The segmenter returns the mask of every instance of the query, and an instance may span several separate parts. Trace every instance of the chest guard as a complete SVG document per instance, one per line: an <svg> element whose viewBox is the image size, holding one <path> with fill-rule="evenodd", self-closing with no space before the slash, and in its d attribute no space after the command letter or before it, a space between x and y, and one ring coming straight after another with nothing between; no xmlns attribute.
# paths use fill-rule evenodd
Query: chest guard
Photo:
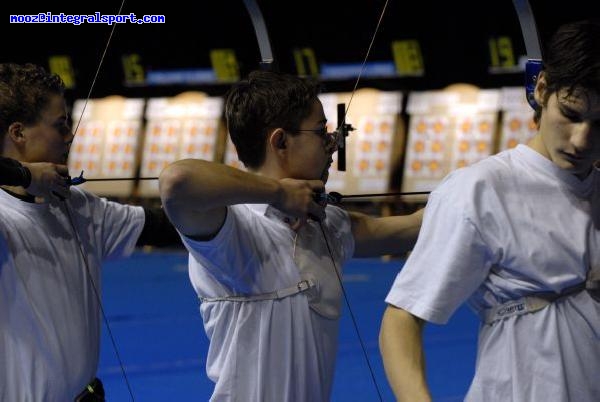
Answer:
<svg viewBox="0 0 600 402"><path fill-rule="evenodd" d="M296 232L294 248L294 260L299 270L301 279L314 283L315 287L306 292L310 307L314 311L325 318L336 320L341 316L342 289L341 284L341 267L337 267L342 260L341 255L342 246L334 236L329 235L325 223L323 226L327 240L325 238L319 222L310 220ZM331 250L331 254L327 247L327 243Z"/></svg>

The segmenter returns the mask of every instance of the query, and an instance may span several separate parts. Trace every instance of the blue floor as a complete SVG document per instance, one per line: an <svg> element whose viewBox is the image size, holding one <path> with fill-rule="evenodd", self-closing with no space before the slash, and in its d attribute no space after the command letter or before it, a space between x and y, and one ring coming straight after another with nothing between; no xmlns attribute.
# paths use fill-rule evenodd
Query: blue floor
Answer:
<svg viewBox="0 0 600 402"><path fill-rule="evenodd" d="M207 341L198 312L198 304L187 274L187 253L177 250L169 252L136 252L131 258L107 263L103 274L104 309L116 347L114 348L106 325L103 326L102 345L98 375L103 380L109 402L133 401L144 402L187 401L208 401L212 390L212 383L207 379L204 369ZM385 306L384 299L403 261L397 259L387 263L379 259L355 259L344 268L344 283L351 311L346 306L341 321L340 340L336 374L331 401L380 401L376 385L384 401L394 401L393 396L385 378L377 342L380 321ZM435 402L462 401L474 369L478 322L473 313L463 306L445 326L427 325L425 332L425 349L427 356L428 380ZM356 321L375 377L374 383L353 324L352 313ZM128 382L122 372L117 353L123 363ZM134 398L129 395L128 383Z"/></svg>

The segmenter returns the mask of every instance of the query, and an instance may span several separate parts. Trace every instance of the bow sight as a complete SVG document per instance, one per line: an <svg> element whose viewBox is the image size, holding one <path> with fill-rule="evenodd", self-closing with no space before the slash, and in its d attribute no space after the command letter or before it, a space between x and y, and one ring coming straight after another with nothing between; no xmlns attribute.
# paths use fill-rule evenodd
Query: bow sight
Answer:
<svg viewBox="0 0 600 402"><path fill-rule="evenodd" d="M337 127L335 131L337 137L338 145L337 143L338 153L338 171L346 171L346 138L349 134L349 132L355 130L352 125L345 122L346 115L345 104L340 102L337 106Z"/></svg>

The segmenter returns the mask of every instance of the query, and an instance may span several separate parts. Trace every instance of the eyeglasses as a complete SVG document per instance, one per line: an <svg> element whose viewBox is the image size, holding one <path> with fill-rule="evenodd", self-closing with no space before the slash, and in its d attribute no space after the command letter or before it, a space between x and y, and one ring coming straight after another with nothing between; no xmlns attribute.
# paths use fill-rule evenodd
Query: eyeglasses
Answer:
<svg viewBox="0 0 600 402"><path fill-rule="evenodd" d="M297 129L291 130L289 131L298 132L312 132L316 134L327 144L331 142L335 142L337 139L337 131L332 132L328 132L327 126L325 126L319 129Z"/></svg>
<svg viewBox="0 0 600 402"><path fill-rule="evenodd" d="M327 126L322 127L324 128L316 129L296 129L292 131L303 132L311 132L315 133L319 136L323 138L326 138L328 134Z"/></svg>

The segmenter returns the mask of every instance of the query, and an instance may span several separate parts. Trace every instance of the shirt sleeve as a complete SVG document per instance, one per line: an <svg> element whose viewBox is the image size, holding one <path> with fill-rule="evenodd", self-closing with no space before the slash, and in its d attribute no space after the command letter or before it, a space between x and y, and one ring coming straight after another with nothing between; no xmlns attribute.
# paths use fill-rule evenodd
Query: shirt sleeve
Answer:
<svg viewBox="0 0 600 402"><path fill-rule="evenodd" d="M268 243L273 239L262 233L267 229L258 223L244 205L227 206L227 214L223 225L215 236L207 241L198 240L180 234L184 245L194 260L201 265L220 283L237 292L243 293L249 291L245 286L249 283L248 279L257 267L261 266L261 261L267 258L263 253L267 250L278 250L277 245Z"/></svg>
<svg viewBox="0 0 600 402"><path fill-rule="evenodd" d="M76 202L76 208L80 208L82 214L86 209L92 221L100 253L102 259L113 259L130 255L134 251L136 243L142 231L145 220L144 209L140 206L127 205L101 198L89 192L84 191L75 187L71 187L73 203ZM80 203L84 202L85 206Z"/></svg>
<svg viewBox="0 0 600 402"><path fill-rule="evenodd" d="M445 324L454 312L484 281L491 267L491 254L478 229L476 220L469 213L470 192L463 188L459 189L450 180L431 194L427 204L419 237L414 249L396 278L386 298L387 303L403 309L427 321L439 324Z"/></svg>
<svg viewBox="0 0 600 402"><path fill-rule="evenodd" d="M125 205L110 201L104 200L105 208L103 224L103 230L105 245L105 258L109 259L121 257L130 255L134 250L138 239L142 231L145 221L143 208L139 206Z"/></svg>
<svg viewBox="0 0 600 402"><path fill-rule="evenodd" d="M350 215L343 209L336 206L328 205L326 210L327 212L327 220L326 224L330 227L330 232L333 236L337 237L343 248L343 252L342 261L344 262L352 258L354 254L355 244L354 238L352 234ZM331 221L332 225L328 222Z"/></svg>

